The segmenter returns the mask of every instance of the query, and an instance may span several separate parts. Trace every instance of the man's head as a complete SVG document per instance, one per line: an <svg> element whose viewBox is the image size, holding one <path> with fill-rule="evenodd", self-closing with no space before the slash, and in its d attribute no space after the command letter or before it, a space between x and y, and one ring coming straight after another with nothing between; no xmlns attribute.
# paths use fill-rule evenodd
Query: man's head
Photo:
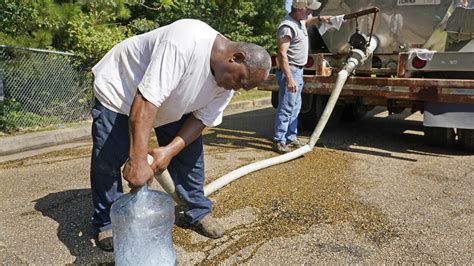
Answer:
<svg viewBox="0 0 474 266"><path fill-rule="evenodd" d="M292 7L298 9L307 9L316 10L320 8L321 4L319 1L315 0L293 0Z"/></svg>
<svg viewBox="0 0 474 266"><path fill-rule="evenodd" d="M292 10L290 14L294 19L299 20L303 20L307 18L309 14L311 14L313 10L314 10L318 9L321 5L322 4L318 1L314 0L293 0L292 5Z"/></svg>
<svg viewBox="0 0 474 266"><path fill-rule="evenodd" d="M256 87L267 78L271 67L271 58L267 51L260 46L254 44L241 42L231 42L227 40L220 40L225 43L222 50L217 57L211 58L211 66L218 86L228 89L237 90L241 88L248 90Z"/></svg>

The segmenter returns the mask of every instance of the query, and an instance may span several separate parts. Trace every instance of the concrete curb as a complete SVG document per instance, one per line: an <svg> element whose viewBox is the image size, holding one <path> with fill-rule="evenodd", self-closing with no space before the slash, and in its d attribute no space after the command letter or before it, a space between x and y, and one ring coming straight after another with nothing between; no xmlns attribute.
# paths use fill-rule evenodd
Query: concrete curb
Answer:
<svg viewBox="0 0 474 266"><path fill-rule="evenodd" d="M0 156L10 155L12 154L58 145L85 139L90 138L91 132L91 125L88 124L82 127L54 130L42 132L28 133L23 135L3 137L0 138ZM233 112L240 110L249 110L271 106L271 98L263 98L261 99L243 101L229 104L225 111L226 113Z"/></svg>
<svg viewBox="0 0 474 266"><path fill-rule="evenodd" d="M0 138L0 156L8 155L20 152L43 148L55 145L58 145L83 139L90 137L91 126L89 125L77 128L71 128L63 129L41 132L29 133L21 135L9 137L4 137Z"/></svg>
<svg viewBox="0 0 474 266"><path fill-rule="evenodd" d="M268 107L271 105L271 98L263 98L261 99L249 100L245 101L241 101L229 104L225 110L225 113L230 113L230 112L246 110L251 110L259 108Z"/></svg>

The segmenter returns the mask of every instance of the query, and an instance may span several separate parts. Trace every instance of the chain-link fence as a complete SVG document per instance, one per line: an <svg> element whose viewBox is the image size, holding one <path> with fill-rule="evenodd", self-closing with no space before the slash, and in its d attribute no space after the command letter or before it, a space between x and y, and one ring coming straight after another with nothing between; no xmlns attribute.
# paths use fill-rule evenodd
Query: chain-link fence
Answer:
<svg viewBox="0 0 474 266"><path fill-rule="evenodd" d="M16 47L0 46L0 106L1 110L0 127L4 133L11 133L26 129L31 129L55 126L60 127L67 123L83 121L88 119L92 100L92 74L85 70L78 57L68 53Z"/></svg>

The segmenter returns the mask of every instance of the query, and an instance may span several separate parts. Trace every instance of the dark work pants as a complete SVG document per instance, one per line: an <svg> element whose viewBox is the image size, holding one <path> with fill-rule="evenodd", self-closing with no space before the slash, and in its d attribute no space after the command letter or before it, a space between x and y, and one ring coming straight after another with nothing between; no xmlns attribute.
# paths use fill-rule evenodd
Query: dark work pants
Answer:
<svg viewBox="0 0 474 266"><path fill-rule="evenodd" d="M110 208L113 202L123 194L121 176L121 167L128 157L129 146L128 121L128 116L116 113L107 109L97 101L91 112L93 118L92 131L93 146L91 158L91 185L93 202L95 210L91 222L101 231L111 229ZM186 212L189 222L195 224L206 215L211 212L212 204L210 200L204 196L203 187L205 179L202 135L190 144L171 160L168 170L175 184L177 194L188 208ZM160 146L165 146L174 138L188 116L186 114L181 120L156 128L155 132Z"/></svg>

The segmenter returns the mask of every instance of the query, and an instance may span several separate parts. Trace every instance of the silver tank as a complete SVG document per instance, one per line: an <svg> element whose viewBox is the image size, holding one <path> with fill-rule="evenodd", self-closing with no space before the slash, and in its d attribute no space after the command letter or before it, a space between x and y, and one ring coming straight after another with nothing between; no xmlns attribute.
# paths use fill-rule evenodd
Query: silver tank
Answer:
<svg viewBox="0 0 474 266"><path fill-rule="evenodd" d="M436 28L445 18L452 3L452 0L325 0L320 10L320 15L338 15L347 14L367 9L373 7L377 7L381 10L377 14L373 31L379 42L378 48L374 53L396 53L400 51L404 51L410 48L422 47L432 34ZM357 22L353 19L343 23L339 31L332 29L327 32L322 36L328 48L331 53L347 53L349 46L348 42L351 35L355 32ZM361 33L369 34L373 19L373 14L363 16L358 18L358 26Z"/></svg>

